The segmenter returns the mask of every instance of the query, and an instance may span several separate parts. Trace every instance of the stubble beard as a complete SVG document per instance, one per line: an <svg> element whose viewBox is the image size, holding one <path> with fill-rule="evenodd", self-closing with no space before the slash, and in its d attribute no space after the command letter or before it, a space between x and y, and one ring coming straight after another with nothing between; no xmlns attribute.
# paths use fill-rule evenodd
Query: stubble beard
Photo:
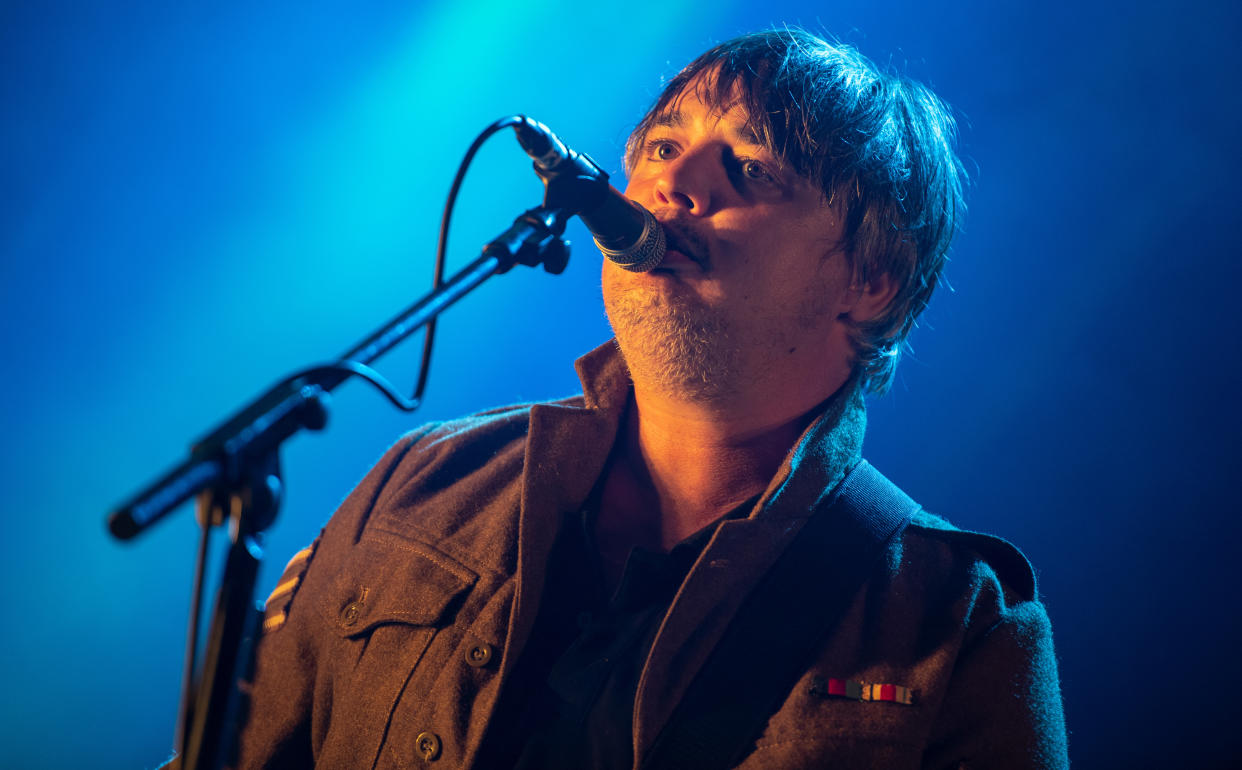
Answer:
<svg viewBox="0 0 1242 770"><path fill-rule="evenodd" d="M698 400L717 400L730 395L736 390L739 356L729 324L723 314L694 296L669 296L659 291L631 286L614 290L608 309L608 315L622 353L635 381L670 397Z"/></svg>

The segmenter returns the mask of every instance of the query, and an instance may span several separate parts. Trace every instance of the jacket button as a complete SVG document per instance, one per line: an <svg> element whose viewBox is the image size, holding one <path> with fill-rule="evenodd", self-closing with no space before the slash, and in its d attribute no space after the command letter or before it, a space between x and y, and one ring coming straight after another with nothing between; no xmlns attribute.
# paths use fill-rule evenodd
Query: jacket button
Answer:
<svg viewBox="0 0 1242 770"><path fill-rule="evenodd" d="M361 614L362 606L360 602L354 601L344 607L341 613L340 618L341 623L345 626L352 626L356 624Z"/></svg>
<svg viewBox="0 0 1242 770"><path fill-rule="evenodd" d="M492 645L483 643L472 646L467 652L466 659L468 664L473 667L479 668L487 666L491 661L494 655L494 649Z"/></svg>
<svg viewBox="0 0 1242 770"><path fill-rule="evenodd" d="M439 757L441 750L441 741L438 735L429 731L425 731L416 736L416 747L419 754L427 761L433 761Z"/></svg>

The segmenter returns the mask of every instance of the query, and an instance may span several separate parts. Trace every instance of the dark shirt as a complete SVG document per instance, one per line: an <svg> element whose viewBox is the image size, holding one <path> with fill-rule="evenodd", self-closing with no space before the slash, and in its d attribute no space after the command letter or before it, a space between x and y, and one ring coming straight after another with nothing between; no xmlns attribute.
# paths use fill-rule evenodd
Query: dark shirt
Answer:
<svg viewBox="0 0 1242 770"><path fill-rule="evenodd" d="M553 551L541 608L529 643L518 664L513 685L502 696L485 766L514 767L523 770L590 767L602 770L631 768L633 707L640 673L661 621L679 587L722 519L745 516L756 501L751 500L677 544L667 553L636 547L631 550L616 588L609 597L594 533L594 514L589 510L566 516Z"/></svg>

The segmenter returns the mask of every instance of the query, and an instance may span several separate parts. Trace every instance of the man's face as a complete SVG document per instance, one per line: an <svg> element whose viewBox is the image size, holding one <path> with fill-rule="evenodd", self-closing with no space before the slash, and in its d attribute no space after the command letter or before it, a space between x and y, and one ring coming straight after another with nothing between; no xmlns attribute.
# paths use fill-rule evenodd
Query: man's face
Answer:
<svg viewBox="0 0 1242 770"><path fill-rule="evenodd" d="M605 260L603 271L604 303L630 368L670 394L713 397L732 394L743 383L765 378L808 376L822 373L803 371L806 361L840 359L840 367L848 367L849 350L840 316L850 274L839 248L841 221L814 184L796 175L746 130L746 115L739 104L721 111L703 104L693 81L658 119L631 158L627 196L651 210L665 227L670 247L663 264L649 273L630 273Z"/></svg>

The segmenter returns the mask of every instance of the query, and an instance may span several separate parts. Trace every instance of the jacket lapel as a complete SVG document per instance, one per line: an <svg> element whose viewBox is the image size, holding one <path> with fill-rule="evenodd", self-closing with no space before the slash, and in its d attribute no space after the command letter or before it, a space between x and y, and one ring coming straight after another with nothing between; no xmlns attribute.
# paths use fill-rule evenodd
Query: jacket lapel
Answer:
<svg viewBox="0 0 1242 770"><path fill-rule="evenodd" d="M532 407L524 466L519 533L516 596L511 612L502 673L509 674L529 636L536 617L546 575L546 567L563 513L581 508L602 471L612 448L629 395L629 377L611 342L580 358L577 365L584 388L584 406L541 404Z"/></svg>

